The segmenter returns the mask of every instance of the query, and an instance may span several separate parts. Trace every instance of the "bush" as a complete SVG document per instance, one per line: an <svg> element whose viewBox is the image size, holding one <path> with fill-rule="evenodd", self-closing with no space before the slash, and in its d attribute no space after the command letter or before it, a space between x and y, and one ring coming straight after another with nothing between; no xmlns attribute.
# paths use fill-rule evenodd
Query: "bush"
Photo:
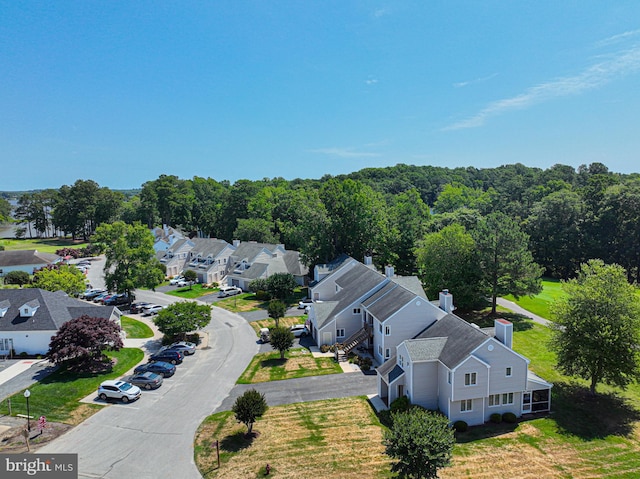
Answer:
<svg viewBox="0 0 640 479"><path fill-rule="evenodd" d="M390 406L390 410L393 412L400 411L405 411L409 409L411 405L409 398L407 396L403 396L396 399L392 402Z"/></svg>
<svg viewBox="0 0 640 479"><path fill-rule="evenodd" d="M490 420L493 424L494 423L498 424L502 422L502 415L499 413L494 413L490 415Z"/></svg>
<svg viewBox="0 0 640 479"><path fill-rule="evenodd" d="M468 424L465 421L459 420L455 422L454 421L453 428L454 428L456 432L466 432L468 428Z"/></svg>
<svg viewBox="0 0 640 479"><path fill-rule="evenodd" d="M502 421L506 423L512 424L517 422L517 418L515 414L511 412L507 412L502 415Z"/></svg>
<svg viewBox="0 0 640 479"><path fill-rule="evenodd" d="M23 271L19 271L11 271L6 274L4 278L5 284L12 284L21 285L28 284L30 280L30 276L27 272Z"/></svg>
<svg viewBox="0 0 640 479"><path fill-rule="evenodd" d="M260 290L255 293L255 296L258 301L269 301L271 298L268 292L267 292L263 290Z"/></svg>
<svg viewBox="0 0 640 479"><path fill-rule="evenodd" d="M322 353L326 353L330 351L332 346L324 344L320 346L320 350Z"/></svg>

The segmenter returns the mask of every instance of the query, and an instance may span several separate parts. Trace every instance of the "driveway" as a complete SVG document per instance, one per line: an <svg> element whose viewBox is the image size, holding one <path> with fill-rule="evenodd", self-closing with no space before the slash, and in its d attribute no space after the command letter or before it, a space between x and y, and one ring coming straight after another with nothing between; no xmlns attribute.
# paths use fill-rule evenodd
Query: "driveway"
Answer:
<svg viewBox="0 0 640 479"><path fill-rule="evenodd" d="M144 391L141 400L126 405L114 404L107 406L78 426L38 451L42 453L77 453L79 457L79 478L145 478L172 477L189 479L201 477L193 461L193 439L197 428L206 416L219 407L232 389L236 380L258 350L254 333L246 321L237 315L214 307L211 324L205 330L209 335L209 348L200 350L195 355L187 358L172 378L167 378L162 387L154 391ZM171 297L148 291L137 291L137 299L167 305L175 300Z"/></svg>

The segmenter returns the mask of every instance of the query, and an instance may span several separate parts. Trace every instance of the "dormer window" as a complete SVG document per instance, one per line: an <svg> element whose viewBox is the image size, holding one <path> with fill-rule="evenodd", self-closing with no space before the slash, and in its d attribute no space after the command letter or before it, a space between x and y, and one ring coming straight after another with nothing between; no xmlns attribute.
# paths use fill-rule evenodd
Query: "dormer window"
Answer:
<svg viewBox="0 0 640 479"><path fill-rule="evenodd" d="M23 305L19 308L21 318L22 317L33 317L35 314L40 305L39 300L35 299Z"/></svg>

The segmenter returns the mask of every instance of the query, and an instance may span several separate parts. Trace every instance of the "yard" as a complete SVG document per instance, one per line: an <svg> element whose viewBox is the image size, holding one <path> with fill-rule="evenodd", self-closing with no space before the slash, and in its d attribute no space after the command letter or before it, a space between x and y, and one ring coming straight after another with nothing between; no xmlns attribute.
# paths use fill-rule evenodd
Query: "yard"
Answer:
<svg viewBox="0 0 640 479"><path fill-rule="evenodd" d="M52 239L4 239L0 240L0 245L4 246L5 250L37 250L41 252L55 254L56 251L65 247L75 248L79 249L88 246L87 242L74 241L70 239L50 238Z"/></svg>
<svg viewBox="0 0 640 479"><path fill-rule="evenodd" d="M150 327L146 324L142 322L127 316L121 316L121 328L125 331L127 338L137 338L135 339L149 338L153 337L153 332Z"/></svg>
<svg viewBox="0 0 640 479"><path fill-rule="evenodd" d="M194 299L210 294L217 294L218 288L204 288L202 284L195 284L190 287L188 286L179 288L164 292L166 294L184 299Z"/></svg>
<svg viewBox="0 0 640 479"><path fill-rule="evenodd" d="M552 320L552 315L550 311L550 307L553 302L564 294L561 288L561 282L558 280L551 279L543 279L542 284L543 288L542 292L534 296L524 296L517 299L511 295L505 296L505 298L516 303L523 308L539 316Z"/></svg>
<svg viewBox="0 0 640 479"><path fill-rule="evenodd" d="M378 478L389 477L389 462L384 453L380 423L365 398L352 397L343 399L294 404L269 408L265 416L254 425L255 438L249 439L245 438L246 427L236 421L232 412L223 412L210 416L202 423L195 437L195 460L204 478L242 479L263 476L266 463L270 463L272 476L278 478L301 478L328 477L338 479L350 479L355 477ZM216 440L220 441L221 468L217 468L216 450L214 444Z"/></svg>

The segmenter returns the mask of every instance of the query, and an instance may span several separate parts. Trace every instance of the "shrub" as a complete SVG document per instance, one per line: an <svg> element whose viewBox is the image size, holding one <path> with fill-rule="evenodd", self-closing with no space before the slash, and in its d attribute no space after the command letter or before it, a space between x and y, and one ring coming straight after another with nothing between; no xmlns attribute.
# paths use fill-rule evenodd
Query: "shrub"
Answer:
<svg viewBox="0 0 640 479"><path fill-rule="evenodd" d="M494 423L498 424L502 422L502 415L499 413L494 413L490 415L490 420L493 424Z"/></svg>
<svg viewBox="0 0 640 479"><path fill-rule="evenodd" d="M453 427L456 431L457 432L463 432L467 431L468 427L468 425L465 421L459 420L455 422L454 421Z"/></svg>
<svg viewBox="0 0 640 479"><path fill-rule="evenodd" d="M371 369L372 363L372 359L368 357L360 357L359 360L359 365L361 370L364 371L368 371Z"/></svg>
<svg viewBox="0 0 640 479"><path fill-rule="evenodd" d="M390 410L393 412L400 411L405 411L409 409L411 405L409 398L407 396L403 396L396 399L392 402L390 406Z"/></svg>
<svg viewBox="0 0 640 479"><path fill-rule="evenodd" d="M330 351L332 346L324 344L320 346L320 350L322 353L326 353Z"/></svg>
<svg viewBox="0 0 640 479"><path fill-rule="evenodd" d="M517 418L515 414L511 412L507 412L502 415L502 421L506 423L512 424L517 422Z"/></svg>
<svg viewBox="0 0 640 479"><path fill-rule="evenodd" d="M255 293L255 295L256 299L260 301L267 301L271 299L269 293L263 290L260 290Z"/></svg>
<svg viewBox="0 0 640 479"><path fill-rule="evenodd" d="M30 279L30 275L25 271L21 271L15 270L17 271L11 271L6 274L4 278L5 284L14 284L22 286L29 283Z"/></svg>

